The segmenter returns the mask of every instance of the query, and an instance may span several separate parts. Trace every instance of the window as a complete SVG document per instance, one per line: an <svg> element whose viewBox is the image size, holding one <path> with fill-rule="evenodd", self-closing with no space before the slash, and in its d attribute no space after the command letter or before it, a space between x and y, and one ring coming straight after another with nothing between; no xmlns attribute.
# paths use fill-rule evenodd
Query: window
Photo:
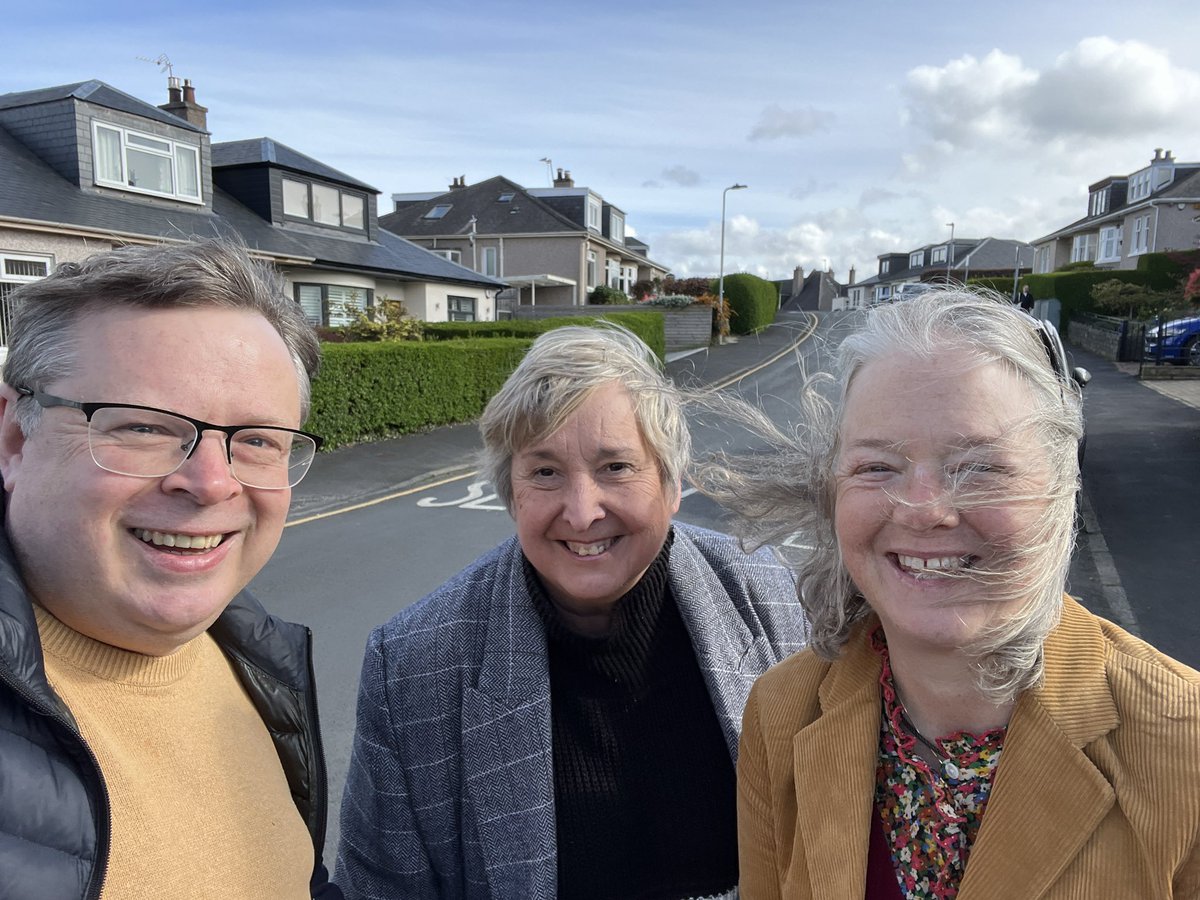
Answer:
<svg viewBox="0 0 1200 900"><path fill-rule="evenodd" d="M1035 253L1035 259L1034 272L1040 274L1049 273L1052 269L1052 258L1053 244L1037 247Z"/></svg>
<svg viewBox="0 0 1200 900"><path fill-rule="evenodd" d="M618 259L614 258L608 258L605 265L606 273L606 283L608 287L615 288L619 288L620 274L620 264Z"/></svg>
<svg viewBox="0 0 1200 900"><path fill-rule="evenodd" d="M1075 262L1095 260L1097 248L1097 233L1076 235L1073 240L1071 261Z"/></svg>
<svg viewBox="0 0 1200 900"><path fill-rule="evenodd" d="M1150 215L1139 216L1134 220L1133 225L1132 245L1130 251L1130 255L1141 254L1147 252L1149 245Z"/></svg>
<svg viewBox="0 0 1200 900"><path fill-rule="evenodd" d="M880 260L880 274L885 274L889 272L890 266L890 260Z"/></svg>
<svg viewBox="0 0 1200 900"><path fill-rule="evenodd" d="M447 299L448 321L476 321L476 298L448 295Z"/></svg>
<svg viewBox="0 0 1200 900"><path fill-rule="evenodd" d="M461 264L461 251L454 249L433 249L431 252L455 264Z"/></svg>
<svg viewBox="0 0 1200 900"><path fill-rule="evenodd" d="M1121 236L1121 228L1117 226L1108 226L1100 229L1099 236L1099 251L1096 262L1112 262L1120 259Z"/></svg>
<svg viewBox="0 0 1200 900"><path fill-rule="evenodd" d="M637 280L637 266L624 266L622 269L622 289L628 294L632 294L633 285Z"/></svg>
<svg viewBox="0 0 1200 900"><path fill-rule="evenodd" d="M1102 215L1108 211L1110 189L1106 187L1093 193L1090 198L1089 212L1091 216Z"/></svg>
<svg viewBox="0 0 1200 900"><path fill-rule="evenodd" d="M587 206L587 227L592 230L599 232L601 229L601 216L602 210L600 202L597 198L589 196Z"/></svg>
<svg viewBox="0 0 1200 900"><path fill-rule="evenodd" d="M201 203L199 146L95 122L93 126L94 180L96 184L196 203Z"/></svg>
<svg viewBox="0 0 1200 900"><path fill-rule="evenodd" d="M7 344L11 312L8 301L9 296L21 284L37 281L49 275L52 265L52 257L18 254L0 254L0 345Z"/></svg>
<svg viewBox="0 0 1200 900"><path fill-rule="evenodd" d="M922 267L924 264L924 251L922 250L910 254L909 261L909 268L915 268Z"/></svg>
<svg viewBox="0 0 1200 900"><path fill-rule="evenodd" d="M597 255L595 251L588 250L586 257L586 281L587 289L590 290L597 285Z"/></svg>
<svg viewBox="0 0 1200 900"><path fill-rule="evenodd" d="M1134 202L1146 198L1151 193L1152 189L1151 170L1148 168L1131 176L1129 180L1128 197L1128 202Z"/></svg>
<svg viewBox="0 0 1200 900"><path fill-rule="evenodd" d="M889 285L882 285L875 288L875 302L882 302L887 300L890 294L891 289Z"/></svg>
<svg viewBox="0 0 1200 900"><path fill-rule="evenodd" d="M941 246L933 249L931 253L931 264L943 264L947 262L948 246Z"/></svg>
<svg viewBox="0 0 1200 900"><path fill-rule="evenodd" d="M513 192L506 192L499 195L498 202L504 203L508 203L512 201L515 195Z"/></svg>
<svg viewBox="0 0 1200 900"><path fill-rule="evenodd" d="M624 243L625 238L623 217L614 211L610 211L610 221L609 219L610 231L609 236L612 241L619 243Z"/></svg>
<svg viewBox="0 0 1200 900"><path fill-rule="evenodd" d="M282 183L284 216L305 219L318 224L347 228L360 231L364 228L365 201L363 196L339 190L333 186L284 177Z"/></svg>
<svg viewBox="0 0 1200 900"><path fill-rule="evenodd" d="M452 204L438 204L431 208L422 218L434 220L443 218L452 208Z"/></svg>
<svg viewBox="0 0 1200 900"><path fill-rule="evenodd" d="M483 247L481 251L481 273L490 277L499 277L498 256L498 249L495 247Z"/></svg>
<svg viewBox="0 0 1200 900"><path fill-rule="evenodd" d="M352 322L356 313L373 306L373 290L339 285L309 284L297 284L294 289L296 299L311 324L334 327L345 326Z"/></svg>

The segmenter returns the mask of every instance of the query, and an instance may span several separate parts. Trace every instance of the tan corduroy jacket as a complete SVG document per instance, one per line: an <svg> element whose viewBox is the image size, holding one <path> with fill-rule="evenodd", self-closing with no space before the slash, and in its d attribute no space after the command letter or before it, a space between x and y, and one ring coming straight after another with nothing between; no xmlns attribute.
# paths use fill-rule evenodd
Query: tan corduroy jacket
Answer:
<svg viewBox="0 0 1200 900"><path fill-rule="evenodd" d="M1200 898L1200 675L1066 598L1062 621L1045 643L1046 671L1043 685L1020 696L1014 711L992 792L958 895L959 900L1011 900ZM817 900L863 900L879 738L879 659L866 640L873 620L858 629L838 660L829 664L806 650L775 666L756 683L746 708L738 767L738 817L742 900L810 898Z"/></svg>

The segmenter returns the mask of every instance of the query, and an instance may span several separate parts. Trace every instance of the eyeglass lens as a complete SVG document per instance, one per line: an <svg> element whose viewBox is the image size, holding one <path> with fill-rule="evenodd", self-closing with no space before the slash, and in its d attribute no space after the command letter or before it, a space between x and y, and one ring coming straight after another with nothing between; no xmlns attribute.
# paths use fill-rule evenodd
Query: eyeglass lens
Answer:
<svg viewBox="0 0 1200 900"><path fill-rule="evenodd" d="M159 477L171 474L184 462L198 438L197 430L191 422L173 415L148 410L105 407L94 412L89 423L89 443L93 459L100 468L119 474L144 477ZM315 454L316 444L307 436L269 427L249 427L237 430L228 440L228 455L233 476L245 486L268 489L283 489L297 484L305 475Z"/></svg>

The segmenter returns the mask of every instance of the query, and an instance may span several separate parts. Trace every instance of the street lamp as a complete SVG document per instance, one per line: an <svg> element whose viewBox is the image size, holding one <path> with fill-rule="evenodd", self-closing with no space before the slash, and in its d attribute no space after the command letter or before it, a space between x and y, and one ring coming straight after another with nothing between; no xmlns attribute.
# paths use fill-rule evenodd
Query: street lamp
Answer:
<svg viewBox="0 0 1200 900"><path fill-rule="evenodd" d="M725 310L723 297L724 279L724 259L726 204L727 195L729 191L746 189L747 185L736 183L722 190L722 205L720 239L719 288L718 301L718 316L724 319L725 315ZM724 329L719 326L719 341L724 342Z"/></svg>
<svg viewBox="0 0 1200 900"><path fill-rule="evenodd" d="M951 269L953 261L954 243L954 232L955 222L945 223L950 229L950 240L947 253L946 284L949 285L951 281Z"/></svg>

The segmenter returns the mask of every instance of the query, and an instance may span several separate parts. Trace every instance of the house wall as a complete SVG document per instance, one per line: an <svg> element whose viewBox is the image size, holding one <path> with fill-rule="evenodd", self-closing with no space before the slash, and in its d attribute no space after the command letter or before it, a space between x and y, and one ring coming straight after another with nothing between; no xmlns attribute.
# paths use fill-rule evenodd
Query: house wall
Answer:
<svg viewBox="0 0 1200 900"><path fill-rule="evenodd" d="M111 249L115 246L114 242L50 233L41 231L13 229L0 229L0 252L22 253L52 256L52 269L65 262L80 262L93 254Z"/></svg>
<svg viewBox="0 0 1200 900"><path fill-rule="evenodd" d="M1152 247L1157 253L1173 250L1190 250L1200 248L1200 203L1182 203L1184 208L1180 211L1178 203L1164 203L1157 206L1158 214L1158 233L1152 235ZM1153 215L1150 223L1153 229L1154 221Z"/></svg>
<svg viewBox="0 0 1200 900"><path fill-rule="evenodd" d="M495 319L495 305L487 290L481 287L422 282L403 284L403 300L410 315L423 321L436 322L448 321L448 305L447 298L452 295L459 297L469 297L475 299L476 321L491 321ZM385 292L394 299L398 296L390 289Z"/></svg>

